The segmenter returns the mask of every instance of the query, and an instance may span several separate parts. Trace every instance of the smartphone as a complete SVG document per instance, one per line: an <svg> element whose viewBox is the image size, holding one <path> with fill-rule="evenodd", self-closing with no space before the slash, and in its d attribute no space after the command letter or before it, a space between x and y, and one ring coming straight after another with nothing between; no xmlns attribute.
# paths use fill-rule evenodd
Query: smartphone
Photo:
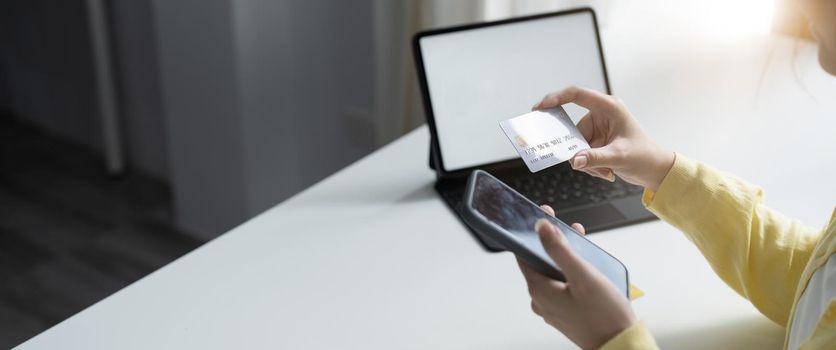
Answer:
<svg viewBox="0 0 836 350"><path fill-rule="evenodd" d="M547 214L536 204L490 174L481 170L474 170L469 177L464 197L465 208L463 212L464 221L478 234L484 239L495 242L506 250L515 254L537 271L556 280L567 281L560 268L549 256L544 249L534 228L535 221L544 218L548 220L562 231L573 249L607 278L629 299L630 295L628 272L624 264L560 220Z"/></svg>

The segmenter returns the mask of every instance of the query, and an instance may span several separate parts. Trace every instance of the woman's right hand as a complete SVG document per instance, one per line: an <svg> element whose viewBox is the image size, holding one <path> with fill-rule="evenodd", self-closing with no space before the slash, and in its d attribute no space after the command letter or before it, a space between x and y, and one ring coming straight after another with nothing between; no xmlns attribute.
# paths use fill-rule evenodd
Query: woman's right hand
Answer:
<svg viewBox="0 0 836 350"><path fill-rule="evenodd" d="M615 174L630 183L656 191L674 163L674 153L664 149L656 143L645 133L620 99L593 90L576 87L569 88L546 95L543 100L534 106L532 110L552 108L569 103L574 103L590 110L579 122L577 126L590 145L591 149L580 151L570 161L573 168L613 182Z"/></svg>

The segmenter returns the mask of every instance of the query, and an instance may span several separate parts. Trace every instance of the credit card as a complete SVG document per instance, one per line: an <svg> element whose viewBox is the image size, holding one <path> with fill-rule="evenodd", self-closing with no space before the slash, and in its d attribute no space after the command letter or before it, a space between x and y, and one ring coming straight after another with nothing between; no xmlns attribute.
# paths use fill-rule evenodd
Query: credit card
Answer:
<svg viewBox="0 0 836 350"><path fill-rule="evenodd" d="M587 142L561 106L549 109L534 111L500 122L500 126L531 172L536 172L570 159L579 151L590 148Z"/></svg>

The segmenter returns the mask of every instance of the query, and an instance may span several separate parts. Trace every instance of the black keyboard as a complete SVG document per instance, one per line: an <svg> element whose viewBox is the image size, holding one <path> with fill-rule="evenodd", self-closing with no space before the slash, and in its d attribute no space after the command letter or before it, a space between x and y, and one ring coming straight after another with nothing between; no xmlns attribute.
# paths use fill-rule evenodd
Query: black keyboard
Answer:
<svg viewBox="0 0 836 350"><path fill-rule="evenodd" d="M508 179L500 179L534 202L540 204L549 204L556 210L580 207L614 199L621 198L637 194L643 191L643 187L632 185L618 179L613 183L578 171L556 171L533 175L528 174ZM451 203L457 212L462 211L463 190L461 191L449 191L444 193L445 200Z"/></svg>

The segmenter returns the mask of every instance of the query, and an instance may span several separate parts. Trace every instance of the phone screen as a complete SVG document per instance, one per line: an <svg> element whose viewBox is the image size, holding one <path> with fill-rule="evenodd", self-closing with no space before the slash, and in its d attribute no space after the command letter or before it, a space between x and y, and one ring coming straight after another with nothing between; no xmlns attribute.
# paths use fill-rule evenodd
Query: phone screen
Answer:
<svg viewBox="0 0 836 350"><path fill-rule="evenodd" d="M565 223L545 213L542 209L503 183L491 176L481 172L476 179L471 206L489 221L511 235L517 242L526 247L529 251L550 263L559 270L560 269L548 255L545 251L534 228L535 222L542 218L548 219L564 233L573 249L582 257L597 269L627 295L628 286L626 269L622 263L602 249L586 239Z"/></svg>

